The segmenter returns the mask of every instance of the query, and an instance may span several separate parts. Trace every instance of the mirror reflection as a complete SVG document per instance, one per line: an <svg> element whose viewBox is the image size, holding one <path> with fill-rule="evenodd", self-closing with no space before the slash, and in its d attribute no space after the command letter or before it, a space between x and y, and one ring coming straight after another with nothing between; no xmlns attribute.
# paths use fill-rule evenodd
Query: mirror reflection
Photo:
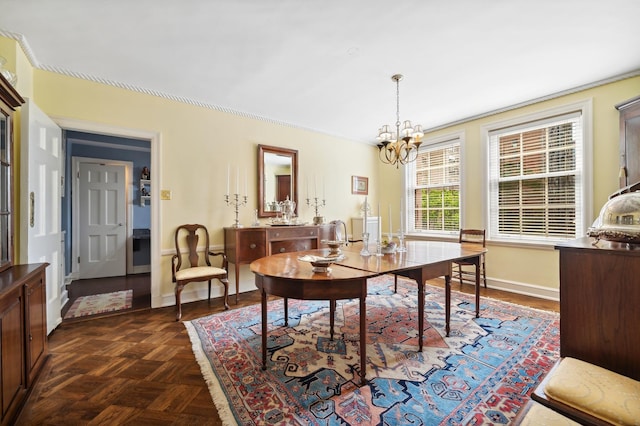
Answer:
<svg viewBox="0 0 640 426"><path fill-rule="evenodd" d="M282 213L284 208L287 207L287 214L292 214L290 210L292 206L297 206L297 150L276 147L263 145L259 145L258 166L258 176L260 177L259 188L259 199L258 201L260 217L272 217Z"/></svg>

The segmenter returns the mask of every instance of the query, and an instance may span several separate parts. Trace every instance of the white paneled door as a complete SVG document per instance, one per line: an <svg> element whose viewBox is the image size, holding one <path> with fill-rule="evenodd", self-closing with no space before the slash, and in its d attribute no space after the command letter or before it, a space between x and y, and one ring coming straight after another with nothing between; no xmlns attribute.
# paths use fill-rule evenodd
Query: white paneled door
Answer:
<svg viewBox="0 0 640 426"><path fill-rule="evenodd" d="M79 276L83 279L126 275L127 232L126 219L126 166L83 162L79 167L79 215L80 219L79 234L80 239L79 266Z"/></svg>
<svg viewBox="0 0 640 426"><path fill-rule="evenodd" d="M50 263L46 270L47 332L50 333L61 321L61 312L60 287L63 281L62 276L64 257L62 247L61 219L62 167L62 146L61 129L29 99L21 108L22 132L21 157L21 217L20 224L21 232L20 263Z"/></svg>

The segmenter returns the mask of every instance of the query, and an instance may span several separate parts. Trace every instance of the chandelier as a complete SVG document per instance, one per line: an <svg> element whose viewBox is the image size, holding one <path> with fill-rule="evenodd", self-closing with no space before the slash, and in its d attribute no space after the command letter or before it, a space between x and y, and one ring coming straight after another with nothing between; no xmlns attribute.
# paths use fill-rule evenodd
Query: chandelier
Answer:
<svg viewBox="0 0 640 426"><path fill-rule="evenodd" d="M385 125L380 128L377 138L380 159L384 163L398 166L403 165L416 160L421 143L421 139L424 135L421 125L412 126L412 124L408 119L401 124L400 117L400 107L399 82L403 79L403 75L399 74L395 74L391 78L396 84L396 92L397 96L395 133L389 125Z"/></svg>

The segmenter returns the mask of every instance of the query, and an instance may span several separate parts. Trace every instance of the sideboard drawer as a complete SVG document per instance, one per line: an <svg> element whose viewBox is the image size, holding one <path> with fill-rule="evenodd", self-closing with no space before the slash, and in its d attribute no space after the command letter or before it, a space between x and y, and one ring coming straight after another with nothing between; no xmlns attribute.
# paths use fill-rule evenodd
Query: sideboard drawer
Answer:
<svg viewBox="0 0 640 426"><path fill-rule="evenodd" d="M317 239L298 239L294 240L272 241L270 245L271 251L270 249L271 254L276 254L288 252L293 252L298 251L309 250L317 248Z"/></svg>
<svg viewBox="0 0 640 426"><path fill-rule="evenodd" d="M267 229L267 240L269 241L290 239L293 238L310 238L317 239L319 235L319 227L312 226L307 226L303 227L278 227Z"/></svg>
<svg viewBox="0 0 640 426"><path fill-rule="evenodd" d="M250 262L266 255L266 244L265 235L262 229L258 228L252 229L244 229L240 232L236 232L236 230L227 228L226 231L225 251L230 261L234 263L239 262L241 263Z"/></svg>

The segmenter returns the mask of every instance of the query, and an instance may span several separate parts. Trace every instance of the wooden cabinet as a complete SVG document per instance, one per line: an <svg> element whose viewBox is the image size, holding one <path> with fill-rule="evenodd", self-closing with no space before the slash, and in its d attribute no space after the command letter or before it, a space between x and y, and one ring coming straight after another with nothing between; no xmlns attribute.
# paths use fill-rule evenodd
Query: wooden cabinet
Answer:
<svg viewBox="0 0 640 426"><path fill-rule="evenodd" d="M47 264L13 265L14 218L13 213L13 196L14 192L13 177L13 113L25 102L9 82L0 74L0 410L0 425L12 424L23 403L27 397L47 357L46 294L45 271ZM27 211L23 220L27 221Z"/></svg>
<svg viewBox="0 0 640 426"><path fill-rule="evenodd" d="M14 287L0 298L0 342L1 359L0 363L2 418L2 424L8 424L8 419L14 417L26 392L24 354L23 292L21 287Z"/></svg>
<svg viewBox="0 0 640 426"><path fill-rule="evenodd" d="M45 264L16 265L0 273L0 402L2 410L0 424L4 425L12 423L31 389L46 360L47 354L46 311L46 301Z"/></svg>
<svg viewBox="0 0 640 426"><path fill-rule="evenodd" d="M584 238L561 244L556 247L560 253L560 355L574 357L635 379L640 380L640 260L640 245L630 245L600 240L596 246L592 245L594 238Z"/></svg>
<svg viewBox="0 0 640 426"><path fill-rule="evenodd" d="M620 179L620 187L624 187L635 183L640 182L640 96L634 98L615 106L619 110L620 120L620 164L621 168Z"/></svg>
<svg viewBox="0 0 640 426"><path fill-rule="evenodd" d="M46 290L44 267L41 273L37 273L25 282L24 287L25 319L25 340L26 346L25 350L27 374L27 388L31 387L45 360L47 355Z"/></svg>
<svg viewBox="0 0 640 426"><path fill-rule="evenodd" d="M321 240L328 240L332 238L332 224L324 225L298 226L277 226L240 228L230 227L224 228L224 236L225 254L229 262L235 264L236 296L236 304L238 300L240 264L248 264L257 259L274 254L314 249L322 247Z"/></svg>

